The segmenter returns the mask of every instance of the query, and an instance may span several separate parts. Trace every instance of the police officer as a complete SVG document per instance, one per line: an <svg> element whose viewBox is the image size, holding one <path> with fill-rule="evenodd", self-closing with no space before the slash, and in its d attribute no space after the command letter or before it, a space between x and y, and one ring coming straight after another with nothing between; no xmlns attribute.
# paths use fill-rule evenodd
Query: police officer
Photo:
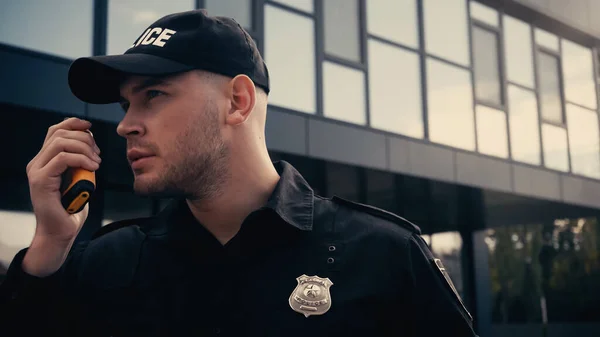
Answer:
<svg viewBox="0 0 600 337"><path fill-rule="evenodd" d="M138 194L173 198L173 202L155 217L125 220L105 226L90 240L72 245L88 214L88 205L79 213L70 215L61 207L59 189L62 173L70 166L96 171L101 163L100 152L88 130L92 123L73 117L50 127L42 148L26 167L37 225L33 242L14 258L0 292L2 334L26 336L35 334L71 336L434 336L473 336L472 320L439 261L433 257L416 226L395 215L376 208L335 198L320 198L288 162L270 162L264 135L269 81L267 69L252 38L232 19L210 17L200 10L167 15L149 26L123 55L99 56L76 59L69 71L69 84L74 95L85 102L98 104L120 102L125 114L116 131L127 140L127 157L135 177L133 188Z"/></svg>

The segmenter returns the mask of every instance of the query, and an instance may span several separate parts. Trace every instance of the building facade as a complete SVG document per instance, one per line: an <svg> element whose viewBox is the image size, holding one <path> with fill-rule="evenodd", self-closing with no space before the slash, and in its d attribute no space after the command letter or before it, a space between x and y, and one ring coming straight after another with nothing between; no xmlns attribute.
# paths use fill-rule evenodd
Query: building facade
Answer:
<svg viewBox="0 0 600 337"><path fill-rule="evenodd" d="M272 87L266 127L267 143L274 160L283 159L295 165L320 195L334 195L390 210L418 224L434 252L442 258L474 318L480 336L599 336L600 330L600 193L599 88L600 0L235 0L75 0L33 1L0 0L0 147L0 276L16 252L30 243L35 224L29 199L25 167L39 150L49 126L70 115L90 119L103 158L89 216L79 239L86 239L99 227L114 220L156 214L166 201L140 197L131 192L132 176L125 157L125 142L114 131L124 112L116 105L84 105L70 93L65 76L74 57L123 53L148 25L165 14L203 7L211 14L234 17L255 39L269 67Z"/></svg>

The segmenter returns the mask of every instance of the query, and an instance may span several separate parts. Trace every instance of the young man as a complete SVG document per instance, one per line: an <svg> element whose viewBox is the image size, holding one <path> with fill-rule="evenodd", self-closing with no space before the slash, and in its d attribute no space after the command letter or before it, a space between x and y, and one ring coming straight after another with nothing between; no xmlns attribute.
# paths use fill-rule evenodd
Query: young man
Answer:
<svg viewBox="0 0 600 337"><path fill-rule="evenodd" d="M50 127L42 149L26 168L37 225L33 243L15 257L0 291L2 330L19 335L46 333L68 336L187 336L432 336L442 333L453 336L474 336L471 319L438 259L434 258L421 237L418 227L391 213L337 198L325 199L315 195L301 175L287 162L271 163L264 134L269 86L268 71L252 39L233 19L208 17L202 10L167 15L150 26L124 54L76 59L69 72L69 83L75 96L88 103L120 102L126 112L116 131L127 140L127 156L135 177L134 190L139 194L174 198L174 202L156 217L121 221L102 228L92 240L72 245L87 216L88 208L71 216L61 207L59 189L62 173L70 166L96 171L102 163L87 121L72 118Z"/></svg>

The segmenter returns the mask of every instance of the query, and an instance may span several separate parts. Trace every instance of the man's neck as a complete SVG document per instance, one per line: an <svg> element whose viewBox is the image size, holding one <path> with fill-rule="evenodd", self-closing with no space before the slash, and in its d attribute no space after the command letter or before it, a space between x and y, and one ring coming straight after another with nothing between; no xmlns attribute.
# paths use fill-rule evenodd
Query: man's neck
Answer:
<svg viewBox="0 0 600 337"><path fill-rule="evenodd" d="M232 172L230 178L224 185L218 196L210 200L186 200L192 214L208 231L212 233L219 242L224 245L238 233L245 218L252 212L265 205L279 181L279 175L270 162L255 170L236 173Z"/></svg>

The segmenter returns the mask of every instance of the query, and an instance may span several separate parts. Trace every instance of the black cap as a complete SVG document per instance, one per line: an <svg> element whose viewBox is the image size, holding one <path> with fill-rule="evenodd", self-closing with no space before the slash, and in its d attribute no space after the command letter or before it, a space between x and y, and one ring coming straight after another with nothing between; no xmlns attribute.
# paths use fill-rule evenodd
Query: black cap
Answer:
<svg viewBox="0 0 600 337"><path fill-rule="evenodd" d="M124 54L87 57L76 59L70 67L68 77L69 85L74 95L85 102L99 104L118 102L120 98L119 86L127 75L157 76L166 76L195 69L199 69L231 77L242 74L247 75L257 86L269 93L269 80L267 68L253 39L236 21L230 18L208 16L205 10L194 10L168 15L156 21L145 30Z"/></svg>

